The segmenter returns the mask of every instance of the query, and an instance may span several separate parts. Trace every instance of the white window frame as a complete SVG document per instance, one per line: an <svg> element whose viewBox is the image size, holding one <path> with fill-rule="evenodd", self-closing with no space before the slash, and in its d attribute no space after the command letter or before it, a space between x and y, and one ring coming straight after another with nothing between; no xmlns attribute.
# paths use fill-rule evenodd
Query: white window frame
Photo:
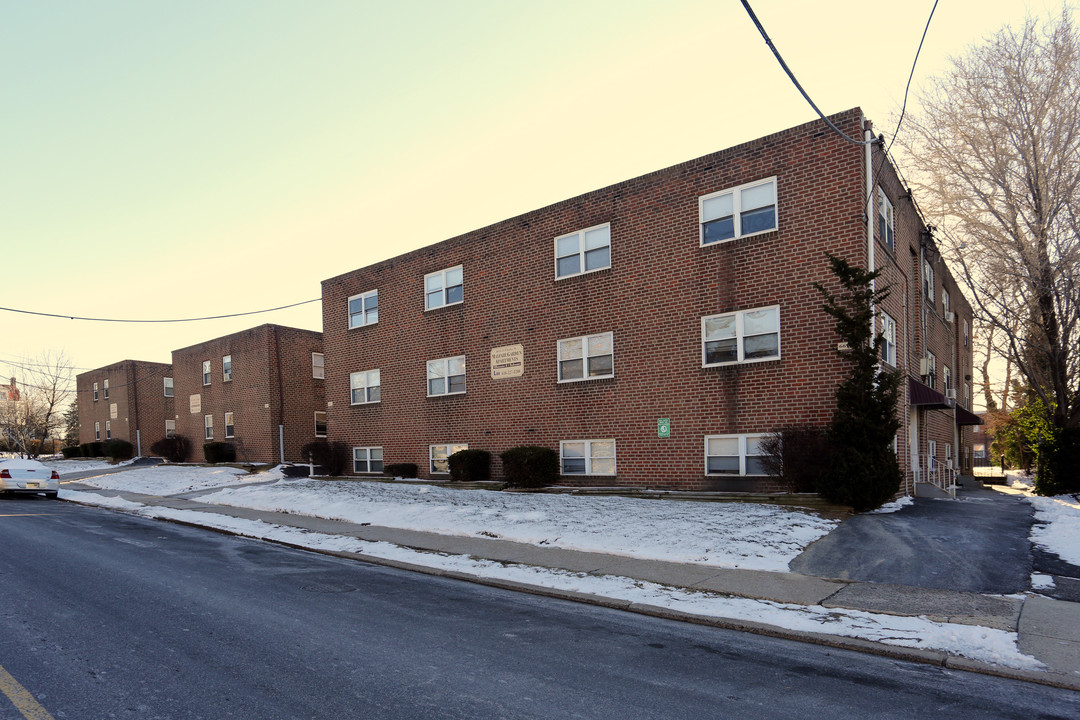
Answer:
<svg viewBox="0 0 1080 720"><path fill-rule="evenodd" d="M701 317L701 339L700 343L702 367L718 367L732 365L775 361L781 359L781 328L780 305L773 305L764 307L752 308L733 312ZM748 314L768 310L776 311L776 354L766 357L745 359L745 341L747 337L755 337L774 334L770 333L759 333L749 336L745 334L745 318ZM707 321L727 317L734 317L736 325L735 330L735 337L737 353L737 359L729 361L708 363L707 343L716 341L707 339Z"/></svg>
<svg viewBox="0 0 1080 720"><path fill-rule="evenodd" d="M963 320L962 318L963 336L963 343L964 347L968 347L969 343L969 328L968 321L965 317Z"/></svg>
<svg viewBox="0 0 1080 720"><path fill-rule="evenodd" d="M951 370L948 365L943 365L943 371L942 376L943 382L943 386L946 396L948 392L952 387L952 381Z"/></svg>
<svg viewBox="0 0 1080 720"><path fill-rule="evenodd" d="M222 372L223 382L230 382L232 379L232 360L231 355L222 356Z"/></svg>
<svg viewBox="0 0 1080 720"><path fill-rule="evenodd" d="M704 457L704 472L706 476L713 477L766 477L768 473L751 473L747 471L748 465L748 458L754 457L759 458L764 454L749 455L748 451L751 441L755 441L759 443L767 437L767 433L745 433L743 434L726 434L705 436L703 445ZM709 461L710 457L723 457L732 458L736 455L710 455L710 440L737 440L738 461L739 469L738 473L710 472Z"/></svg>
<svg viewBox="0 0 1080 720"><path fill-rule="evenodd" d="M427 361L426 391L428 397L438 397L448 395L458 395L466 393L467 376L466 355L460 355L451 357L435 359ZM444 381L444 392L431 393L431 381L441 377ZM460 360L462 367L461 374L450 375L450 362ZM462 389L453 391L450 390L452 377L462 377ZM432 377L433 367L436 372L442 372L441 376Z"/></svg>
<svg viewBox="0 0 1080 720"><path fill-rule="evenodd" d="M105 420L105 434L106 440L111 440L111 420Z"/></svg>
<svg viewBox="0 0 1080 720"><path fill-rule="evenodd" d="M933 352L927 351L926 356L929 362L929 369L930 371L927 377L929 378L929 386L933 389L936 384L937 374L937 369L936 356Z"/></svg>
<svg viewBox="0 0 1080 720"><path fill-rule="evenodd" d="M611 228L610 223L603 223L554 238L554 258L555 280L578 276L611 268L612 264L611 251ZM590 253L594 253L602 248L607 248L607 263L593 268L586 268L586 261ZM579 271L560 273L560 259L577 257ZM587 236L591 236L589 240L595 239L597 231L606 230L606 242L592 247L587 247ZM566 251L561 254L559 249L560 241L565 241L573 238L577 240L577 250L572 252Z"/></svg>
<svg viewBox="0 0 1080 720"><path fill-rule="evenodd" d="M777 177L773 176L722 190L699 197L699 247L718 245L745 237L750 237L778 230L779 211L777 185ZM771 183L772 190L773 227L749 233L742 233L742 194L747 191ZM705 224L729 216L720 216L706 220L705 206L708 201L721 197L728 194L732 195L732 209L733 237L706 242Z"/></svg>
<svg viewBox="0 0 1080 720"><path fill-rule="evenodd" d="M951 443L944 443L945 457L945 464L947 468L953 468L953 449Z"/></svg>
<svg viewBox="0 0 1080 720"><path fill-rule="evenodd" d="M93 401L96 402L99 400L99 383L94 381L92 385L93 393Z"/></svg>
<svg viewBox="0 0 1080 720"><path fill-rule="evenodd" d="M929 259L923 259L923 267L922 288L924 297L928 300L932 307L935 300L935 284L934 271L931 263Z"/></svg>
<svg viewBox="0 0 1080 720"><path fill-rule="evenodd" d="M100 441L100 422L96 420L94 424L95 432L95 441Z"/></svg>
<svg viewBox="0 0 1080 720"><path fill-rule="evenodd" d="M314 411L314 415L315 437L327 437L327 411ZM318 431L321 423L323 432L321 433ZM322 421L320 424L320 414L322 417Z"/></svg>
<svg viewBox="0 0 1080 720"><path fill-rule="evenodd" d="M234 412L224 412L224 436L226 439L235 437L235 419Z"/></svg>
<svg viewBox="0 0 1080 720"><path fill-rule="evenodd" d="M879 237L881 241L890 251L894 251L895 247L895 218L893 205L883 189L878 187L878 227Z"/></svg>
<svg viewBox="0 0 1080 720"><path fill-rule="evenodd" d="M557 371L559 383L571 383L610 378L614 378L614 356L613 333L607 332L583 336L559 339L557 343ZM582 377L564 378L563 363L580 359L582 366ZM610 357L611 372L604 374L590 374L592 361L603 357ZM606 338L609 352L593 354L590 353L590 340ZM563 345L577 340L581 345L581 356L577 358L566 358L566 349Z"/></svg>
<svg viewBox="0 0 1080 720"><path fill-rule="evenodd" d="M378 290L376 289L348 297L347 304L348 328L351 329L376 324L378 321ZM360 306L359 312L352 312L352 306L353 302L359 300ZM374 304L369 308L368 301L374 299Z"/></svg>
<svg viewBox="0 0 1080 720"><path fill-rule="evenodd" d="M383 450L381 446L353 447L353 474L360 474L382 473L383 469ZM364 464L364 469L359 469L357 464L361 462ZM378 468L374 469L372 464L378 462ZM372 456L377 453L377 458Z"/></svg>
<svg viewBox="0 0 1080 720"><path fill-rule="evenodd" d="M203 386L207 386L211 385L212 377L211 360L206 360L202 362L202 372Z"/></svg>
<svg viewBox="0 0 1080 720"><path fill-rule="evenodd" d="M928 440L928 458L932 460L936 460L937 450L937 442L934 440Z"/></svg>
<svg viewBox="0 0 1080 720"><path fill-rule="evenodd" d="M462 265L458 265L425 275L424 280L424 297L425 311L433 310L463 303L464 295L464 277ZM459 284L447 286L447 275L456 271L462 276ZM455 288L460 288L461 299L450 301L450 291ZM439 293L439 304L431 304L432 295ZM438 287L433 287L430 281L438 278Z"/></svg>
<svg viewBox="0 0 1080 720"><path fill-rule="evenodd" d="M943 315L947 316L951 309L951 299L950 295L947 291L943 289L942 294L942 305Z"/></svg>
<svg viewBox="0 0 1080 720"><path fill-rule="evenodd" d="M175 397L174 381L172 377L163 377L163 391L164 397Z"/></svg>
<svg viewBox="0 0 1080 720"><path fill-rule="evenodd" d="M895 368L897 364L896 322L888 313L882 312L881 315L882 326L881 333L883 338L882 353L882 361Z"/></svg>
<svg viewBox="0 0 1080 720"><path fill-rule="evenodd" d="M204 417L204 440L213 440L214 425L212 414L206 414Z"/></svg>
<svg viewBox="0 0 1080 720"><path fill-rule="evenodd" d="M574 440L560 441L560 457L559 462L560 476L617 476L617 441L613 438L606 439ZM565 468L566 457L565 452L567 445L577 445L583 443L583 458L585 462L584 472L567 472ZM601 443L610 443L612 455L608 456L604 455L599 456L594 453L593 446ZM605 472L594 467L597 460L611 460L611 472Z"/></svg>
<svg viewBox="0 0 1080 720"><path fill-rule="evenodd" d="M103 380L103 398L107 400L110 398L109 392L109 379L107 378Z"/></svg>
<svg viewBox="0 0 1080 720"><path fill-rule="evenodd" d="M176 436L176 419L165 419L165 438L172 438Z"/></svg>
<svg viewBox="0 0 1080 720"><path fill-rule="evenodd" d="M965 404L964 407L969 408L971 407L971 386L969 382L964 382L964 400Z"/></svg>
<svg viewBox="0 0 1080 720"><path fill-rule="evenodd" d="M449 474L448 458L457 451L465 450L469 447L467 443L446 443L429 445L429 474ZM440 461L440 465L445 464L446 470L436 469L436 461ZM436 448L441 448L440 457L436 459Z"/></svg>
<svg viewBox="0 0 1080 720"><path fill-rule="evenodd" d="M312 375L313 379L325 379L325 353L312 352Z"/></svg>
<svg viewBox="0 0 1080 720"><path fill-rule="evenodd" d="M381 369L372 369L350 373L350 405L358 405L372 404L381 402ZM361 391L362 400L356 401L356 391Z"/></svg>

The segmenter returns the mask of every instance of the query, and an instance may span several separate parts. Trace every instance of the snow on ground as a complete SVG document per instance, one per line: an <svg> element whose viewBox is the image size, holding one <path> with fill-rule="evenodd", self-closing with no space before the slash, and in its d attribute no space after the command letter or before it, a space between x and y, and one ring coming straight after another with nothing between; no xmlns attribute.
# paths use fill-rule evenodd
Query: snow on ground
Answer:
<svg viewBox="0 0 1080 720"><path fill-rule="evenodd" d="M922 617L907 617L773 602L677 588L615 576L603 576L481 560L465 556L418 551L382 542L369 542L350 537L323 534L261 522L199 512L145 506L125 500L63 489L62 496L74 501L114 508L147 516L188 522L260 539L266 539L319 550L355 553L449 571L463 572L481 577L519 582L537 586L590 594L671 609L698 616L748 621L794 630L865 639L897 646L935 650L1016 669L1039 670L1044 665L1017 650L1017 634L978 626L934 622Z"/></svg>
<svg viewBox="0 0 1080 720"><path fill-rule="evenodd" d="M41 462L52 470L56 470L62 477L67 474L89 471L95 471L115 468L119 465L115 465L106 460L88 459L57 459L49 458L47 459L39 459ZM125 461L122 465L130 464L131 461Z"/></svg>
<svg viewBox="0 0 1080 720"><path fill-rule="evenodd" d="M552 547L715 566L787 572L789 562L809 544L831 531L839 523L802 509L750 503L690 502L619 497L460 490L422 485L348 481L326 481L302 479L241 488L227 488L200 499L217 504L321 517L373 525L470 537L483 536Z"/></svg>
<svg viewBox="0 0 1080 720"><path fill-rule="evenodd" d="M79 479L79 483L103 489L114 489L153 495L166 496L248 482L265 482L281 479L281 472L274 470L266 473L250 474L245 470L231 467L208 467L173 465L164 465L138 468Z"/></svg>
<svg viewBox="0 0 1080 720"><path fill-rule="evenodd" d="M1035 510L1035 522L1032 528L1030 537L1031 541L1046 550L1057 555L1064 561L1073 565L1080 565L1080 495L1065 495L1046 497L1034 495L1034 477L1010 471L1007 475L1010 489L1024 495L1028 502L1032 504Z"/></svg>

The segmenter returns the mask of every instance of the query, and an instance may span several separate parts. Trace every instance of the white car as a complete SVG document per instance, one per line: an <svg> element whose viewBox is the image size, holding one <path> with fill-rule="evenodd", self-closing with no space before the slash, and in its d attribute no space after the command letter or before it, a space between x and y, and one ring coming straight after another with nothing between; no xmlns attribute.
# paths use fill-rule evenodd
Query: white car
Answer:
<svg viewBox="0 0 1080 720"><path fill-rule="evenodd" d="M43 493L47 498L57 498L60 478L56 470L51 470L43 464L34 460L13 459L0 462L0 494L38 494Z"/></svg>

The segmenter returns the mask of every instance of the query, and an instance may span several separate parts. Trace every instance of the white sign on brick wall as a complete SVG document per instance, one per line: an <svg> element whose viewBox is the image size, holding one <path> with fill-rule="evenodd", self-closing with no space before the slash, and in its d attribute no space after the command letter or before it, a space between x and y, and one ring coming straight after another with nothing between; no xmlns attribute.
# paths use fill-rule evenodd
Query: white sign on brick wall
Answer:
<svg viewBox="0 0 1080 720"><path fill-rule="evenodd" d="M110 419L117 419L118 413L117 403L110 403Z"/></svg>
<svg viewBox="0 0 1080 720"><path fill-rule="evenodd" d="M189 398L189 405L191 414L196 414L201 412L201 394L192 394Z"/></svg>
<svg viewBox="0 0 1080 720"><path fill-rule="evenodd" d="M524 375L524 354L521 344L492 348L490 355L491 379L498 379L520 377Z"/></svg>

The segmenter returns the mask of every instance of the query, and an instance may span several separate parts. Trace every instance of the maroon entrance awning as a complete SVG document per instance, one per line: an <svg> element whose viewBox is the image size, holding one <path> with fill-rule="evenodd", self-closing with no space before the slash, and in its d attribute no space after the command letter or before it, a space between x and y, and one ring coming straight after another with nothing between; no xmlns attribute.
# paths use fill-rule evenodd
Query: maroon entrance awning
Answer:
<svg viewBox="0 0 1080 720"><path fill-rule="evenodd" d="M981 425L983 422L978 416L959 406L956 406L956 424L961 426L970 425Z"/></svg>
<svg viewBox="0 0 1080 720"><path fill-rule="evenodd" d="M955 421L957 425L978 425L983 423L976 415L956 404L955 400L946 397L941 393L909 376L909 391L910 405L930 409L955 410Z"/></svg>

